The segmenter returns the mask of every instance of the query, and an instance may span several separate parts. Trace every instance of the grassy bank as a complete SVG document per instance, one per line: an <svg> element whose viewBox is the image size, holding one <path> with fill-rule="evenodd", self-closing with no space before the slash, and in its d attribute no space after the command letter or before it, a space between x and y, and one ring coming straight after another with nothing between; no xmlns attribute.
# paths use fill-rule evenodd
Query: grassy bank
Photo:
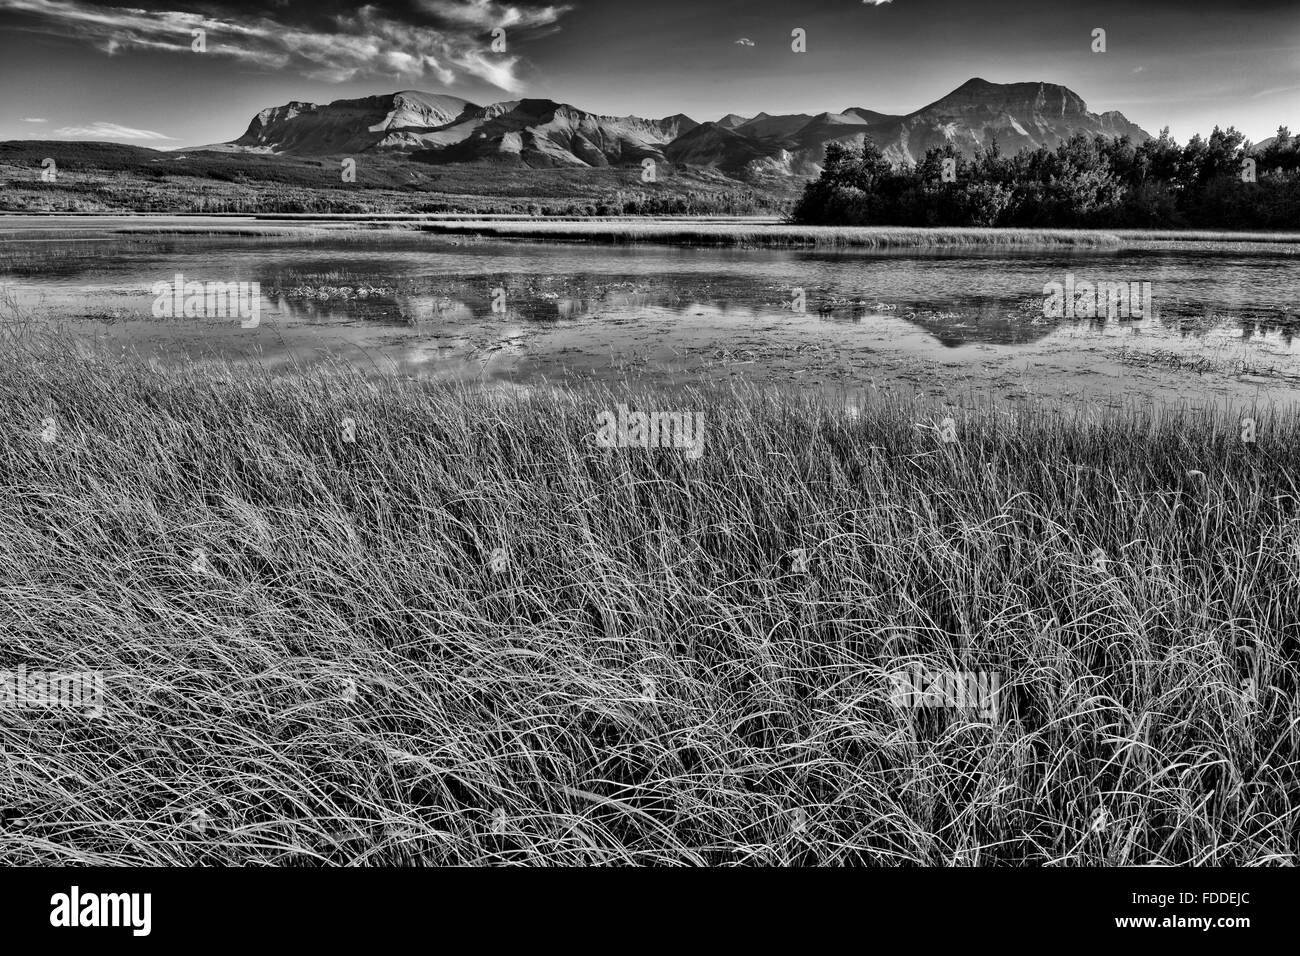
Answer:
<svg viewBox="0 0 1300 956"><path fill-rule="evenodd" d="M1238 417L1196 412L1094 419L1031 411L958 416L945 443L938 409L875 403L858 412L756 392L678 395L666 407L705 413L705 453L593 447L594 415L619 403L661 409L666 398L592 390L521 396L320 374L270 379L256 373L164 372L9 347L0 374L0 669L102 670L108 682L102 717L55 711L0 710L2 862L205 863L595 862L977 864L1295 863L1300 849L1298 686L1300 426L1259 414L1256 443L1241 442ZM891 707L888 674L911 664L1001 675L999 714Z"/></svg>
<svg viewBox="0 0 1300 956"><path fill-rule="evenodd" d="M1054 248L1220 252L1263 252L1300 256L1300 233L1248 233L1213 231L1018 229L963 227L844 227L800 225L748 217L650 217L558 218L513 215L483 216L432 213L302 214L269 213L227 217L223 214L190 217L159 214L131 214L115 221L109 213L103 215L55 213L20 219L0 217L0 226L32 240L57 230L59 238L109 233L129 236L202 235L285 237L373 235L376 230L420 231L439 235L558 242L724 246L743 248L906 249Z"/></svg>
<svg viewBox="0 0 1300 956"><path fill-rule="evenodd" d="M1215 231L1108 230L953 227L821 226L792 224L714 223L677 223L670 221L505 221L482 220L428 223L419 226L422 230L446 235L471 235L517 239L753 247L902 248L1064 246L1086 248L1104 248L1226 251L1262 248L1275 252L1300 253L1300 233L1238 233Z"/></svg>

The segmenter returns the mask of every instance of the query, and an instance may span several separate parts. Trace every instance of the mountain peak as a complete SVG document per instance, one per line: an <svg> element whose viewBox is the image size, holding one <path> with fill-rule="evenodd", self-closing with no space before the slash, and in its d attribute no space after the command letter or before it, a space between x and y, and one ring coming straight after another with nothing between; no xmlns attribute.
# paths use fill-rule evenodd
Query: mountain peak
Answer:
<svg viewBox="0 0 1300 956"><path fill-rule="evenodd" d="M897 121L903 117L895 114L886 114L860 107L849 107L839 112L845 115L852 115L860 118L869 124L873 124L891 121Z"/></svg>
<svg viewBox="0 0 1300 956"><path fill-rule="evenodd" d="M1041 82L993 83L977 77L969 80L948 94L911 115L937 111L958 114L976 111L983 113L1005 113L1019 116L1033 113L1060 116L1088 116L1087 104L1075 93L1063 85Z"/></svg>
<svg viewBox="0 0 1300 956"><path fill-rule="evenodd" d="M532 167L598 167L661 158L735 171L741 176L816 175L829 142L858 144L870 138L892 163L916 163L930 147L952 145L967 155L996 141L1007 153L1023 148L1053 147L1077 133L1146 140L1149 136L1118 112L1091 114L1081 97L1062 85L1042 82L996 83L974 76L937 101L902 117L853 106L837 113L772 114L765 111L748 118L732 113L704 126L679 112L660 119L596 115L569 104L542 98L524 98L481 106L448 94L410 89L319 105L297 101L259 111L242 137L216 148L304 155L351 155L369 150L418 152L420 162L447 163L500 160Z"/></svg>
<svg viewBox="0 0 1300 956"><path fill-rule="evenodd" d="M1151 137L1116 110L1101 115L1090 112L1081 96L1063 85L1043 82L994 83L975 76L945 96L893 123L872 124L871 136L891 162L909 163L919 161L928 149L952 145L967 156L996 142L1005 154L1024 149L1053 148L1076 134L1117 138L1127 136L1138 144Z"/></svg>
<svg viewBox="0 0 1300 956"><path fill-rule="evenodd" d="M332 101L327 106L295 101L259 112L243 135L228 145L259 152L284 152L311 155L347 154L364 151L380 143L394 130L439 128L453 122L476 106L459 97L406 89L395 93Z"/></svg>

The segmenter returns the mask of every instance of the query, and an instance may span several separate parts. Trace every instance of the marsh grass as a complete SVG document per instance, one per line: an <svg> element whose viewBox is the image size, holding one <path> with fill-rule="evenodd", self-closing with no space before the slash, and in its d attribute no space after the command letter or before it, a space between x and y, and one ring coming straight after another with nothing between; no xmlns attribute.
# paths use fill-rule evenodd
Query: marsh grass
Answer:
<svg viewBox="0 0 1300 956"><path fill-rule="evenodd" d="M783 223L721 222L677 223L663 220L549 221L544 220L510 221L484 219L419 224L422 231L448 235L471 235L517 239L694 245L731 245L745 247L914 248L957 247L1055 247L1149 249L1246 250L1263 247L1275 252L1300 252L1300 233L1238 232L1187 230L1110 230L1023 228L846 226L823 226Z"/></svg>
<svg viewBox="0 0 1300 956"><path fill-rule="evenodd" d="M1234 376L1250 375L1291 379L1295 377L1275 363L1266 363L1252 360L1248 357L1215 353L1188 355L1165 349L1140 350L1121 347L1117 352L1117 357L1123 364L1141 367L1160 367L1200 374L1208 372Z"/></svg>
<svg viewBox="0 0 1300 956"><path fill-rule="evenodd" d="M13 864L753 863L1006 864L1293 864L1297 857L1300 578L1297 420L1258 412L1258 442L1241 442L1238 416L1212 411L1089 413L945 409L875 400L853 405L756 391L639 393L624 387L505 392L363 377L346 369L284 375L218 368L164 371L74 354L10 337L0 374L0 668L103 671L108 689L102 717L36 709L1 711L0 860ZM1001 674L1001 714L991 722L956 710L892 708L886 674L910 663ZM706 451L697 463L672 450L594 448L594 416L617 405L705 411ZM952 414L957 441L936 438L939 419ZM38 436L44 417L59 422L55 442Z"/></svg>

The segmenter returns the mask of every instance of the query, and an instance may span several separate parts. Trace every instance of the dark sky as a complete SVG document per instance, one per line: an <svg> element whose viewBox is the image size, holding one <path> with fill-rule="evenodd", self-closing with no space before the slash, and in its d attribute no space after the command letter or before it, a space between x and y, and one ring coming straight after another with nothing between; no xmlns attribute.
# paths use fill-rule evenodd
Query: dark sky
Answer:
<svg viewBox="0 0 1300 956"><path fill-rule="evenodd" d="M853 106L903 114L935 100L975 75L994 82L1043 81L1066 84L1096 111L1117 109L1152 133L1168 124L1178 139L1233 124L1257 141L1271 135L1280 123L1300 130L1300 0L1241 0L1216 4L1171 0L1060 2L1021 0L563 0L549 3L484 0L383 0L361 7L324 0L267 0L258 4L204 0L124 0L125 6L91 0L0 0L0 138L112 140L169 149L226 140L241 134L258 109L296 99L315 102L407 89L448 92L482 104L529 95L564 101L598 113L657 117L681 111L703 121L727 114L837 111ZM790 33L796 27L807 31L807 53L792 53ZM506 29L507 52L491 52L491 33L496 25ZM190 29L207 29L207 53L192 52ZM1093 54L1091 32L1104 27L1108 51Z"/></svg>

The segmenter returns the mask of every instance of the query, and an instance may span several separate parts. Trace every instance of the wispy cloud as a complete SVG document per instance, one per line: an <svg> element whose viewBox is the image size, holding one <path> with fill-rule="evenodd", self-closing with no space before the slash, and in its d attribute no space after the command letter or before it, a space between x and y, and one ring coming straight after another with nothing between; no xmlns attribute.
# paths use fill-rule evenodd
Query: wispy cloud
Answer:
<svg viewBox="0 0 1300 956"><path fill-rule="evenodd" d="M565 5L531 8L499 3L494 0L422 0L420 8L448 22L461 24L488 31L495 28L508 28L518 26L526 28L546 26L555 22L573 7Z"/></svg>
<svg viewBox="0 0 1300 956"><path fill-rule="evenodd" d="M499 26L522 33L553 27L572 7L564 5L505 4L492 0L419 0L415 6L390 4L386 0L323 16L314 4L283 2L255 13L221 13L223 2L205 3L205 13L103 6L88 0L0 0L0 9L23 14L29 21L20 28L79 39L112 56L133 50L164 51L193 56L229 57L268 70L294 70L319 81L340 82L360 77L398 74L415 79L431 77L448 86L464 76L475 77L511 93L523 86L517 74L521 62L511 37L508 54L490 52L490 30ZM192 30L205 30L206 53L192 52Z"/></svg>
<svg viewBox="0 0 1300 956"><path fill-rule="evenodd" d="M89 139L134 139L156 141L172 140L175 138L150 130L137 129L103 121L97 121L87 126L74 126L62 127L53 131L53 135L66 138Z"/></svg>
<svg viewBox="0 0 1300 956"><path fill-rule="evenodd" d="M740 38L735 41L735 45L740 45L748 47L752 47L756 46L756 42L748 38Z"/></svg>
<svg viewBox="0 0 1300 956"><path fill-rule="evenodd" d="M49 121L45 118L31 117L23 117L21 121L28 123L45 123Z"/></svg>
<svg viewBox="0 0 1300 956"><path fill-rule="evenodd" d="M1279 87L1266 89L1252 94L1251 98L1259 98L1286 92L1291 92L1296 90L1300 90L1300 85L1293 85L1291 86Z"/></svg>
<svg viewBox="0 0 1300 956"><path fill-rule="evenodd" d="M893 0L862 0L862 4L866 5L879 6L885 4L891 3Z"/></svg>

